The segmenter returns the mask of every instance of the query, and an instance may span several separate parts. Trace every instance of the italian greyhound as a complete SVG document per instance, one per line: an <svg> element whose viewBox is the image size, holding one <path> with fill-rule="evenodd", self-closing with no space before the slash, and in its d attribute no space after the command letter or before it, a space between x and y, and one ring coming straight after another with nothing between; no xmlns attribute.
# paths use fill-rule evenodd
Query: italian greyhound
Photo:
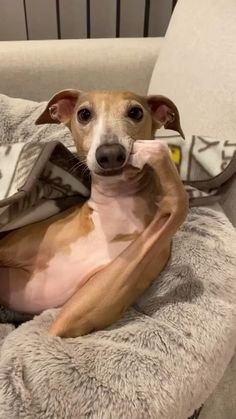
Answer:
<svg viewBox="0 0 236 419"><path fill-rule="evenodd" d="M58 92L49 102L35 124L64 123L71 131L79 157L87 166L91 174L91 196L87 201L48 219L8 233L0 242L0 303L16 311L36 314L50 308L60 308L59 312L49 329L50 334L63 337L74 337L107 327L117 320L128 307L133 304L164 268L169 258L172 237L185 219L188 209L188 198L166 144L153 139L155 131L162 126L178 131L183 137L178 110L171 100L163 96L144 97L128 92L97 91L87 93L71 89Z"/></svg>

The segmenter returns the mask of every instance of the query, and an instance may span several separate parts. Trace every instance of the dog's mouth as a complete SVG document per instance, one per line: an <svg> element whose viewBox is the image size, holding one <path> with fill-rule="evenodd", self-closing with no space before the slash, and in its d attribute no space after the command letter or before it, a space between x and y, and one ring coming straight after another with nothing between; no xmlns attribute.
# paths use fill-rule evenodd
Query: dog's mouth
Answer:
<svg viewBox="0 0 236 419"><path fill-rule="evenodd" d="M119 176L122 174L124 167L123 167L119 169L113 169L105 170L99 169L93 172L97 175L106 177Z"/></svg>

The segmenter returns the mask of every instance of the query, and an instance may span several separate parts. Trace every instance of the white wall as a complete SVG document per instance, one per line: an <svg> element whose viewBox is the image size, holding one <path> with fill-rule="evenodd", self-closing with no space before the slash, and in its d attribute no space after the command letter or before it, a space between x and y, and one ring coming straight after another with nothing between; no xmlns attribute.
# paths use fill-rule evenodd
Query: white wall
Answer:
<svg viewBox="0 0 236 419"><path fill-rule="evenodd" d="M25 0L26 11L27 15L29 39L57 39L56 0ZM0 40L18 40L27 39L25 23L24 0L0 0ZM60 0L61 34L62 38L87 38L87 29L86 0ZM116 0L90 0L91 18L91 37L95 38L104 37L114 37L116 33ZM120 21L120 36L125 37L130 37L143 36L143 24L144 18L145 0L121 0ZM164 36L169 21L171 13L172 0L151 0L150 7L149 36Z"/></svg>

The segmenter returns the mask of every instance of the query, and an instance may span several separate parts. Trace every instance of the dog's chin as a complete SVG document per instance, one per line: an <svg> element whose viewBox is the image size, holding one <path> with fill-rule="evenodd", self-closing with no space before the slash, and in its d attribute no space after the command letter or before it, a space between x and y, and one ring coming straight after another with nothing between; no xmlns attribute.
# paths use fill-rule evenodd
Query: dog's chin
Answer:
<svg viewBox="0 0 236 419"><path fill-rule="evenodd" d="M123 168L116 170L112 169L114 170L106 170L98 169L94 171L94 174L100 176L107 177L111 177L118 176L122 175L123 171Z"/></svg>

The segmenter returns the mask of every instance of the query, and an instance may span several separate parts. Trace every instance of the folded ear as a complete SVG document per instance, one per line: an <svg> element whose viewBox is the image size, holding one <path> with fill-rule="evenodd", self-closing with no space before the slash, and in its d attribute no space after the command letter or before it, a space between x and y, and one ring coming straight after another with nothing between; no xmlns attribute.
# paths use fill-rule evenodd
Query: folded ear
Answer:
<svg viewBox="0 0 236 419"><path fill-rule="evenodd" d="M46 108L36 121L35 124L37 125L41 124L62 123L60 122L67 124L71 118L80 93L79 91L71 89L67 89L69 90L64 90L59 92L52 97L48 103Z"/></svg>
<svg viewBox="0 0 236 419"><path fill-rule="evenodd" d="M180 118L178 110L175 104L168 98L164 96L159 95L147 96L147 102L150 109L152 113L153 119L156 124L156 128L163 126L167 129L175 130L175 131L179 132L184 139L185 137L180 124Z"/></svg>

